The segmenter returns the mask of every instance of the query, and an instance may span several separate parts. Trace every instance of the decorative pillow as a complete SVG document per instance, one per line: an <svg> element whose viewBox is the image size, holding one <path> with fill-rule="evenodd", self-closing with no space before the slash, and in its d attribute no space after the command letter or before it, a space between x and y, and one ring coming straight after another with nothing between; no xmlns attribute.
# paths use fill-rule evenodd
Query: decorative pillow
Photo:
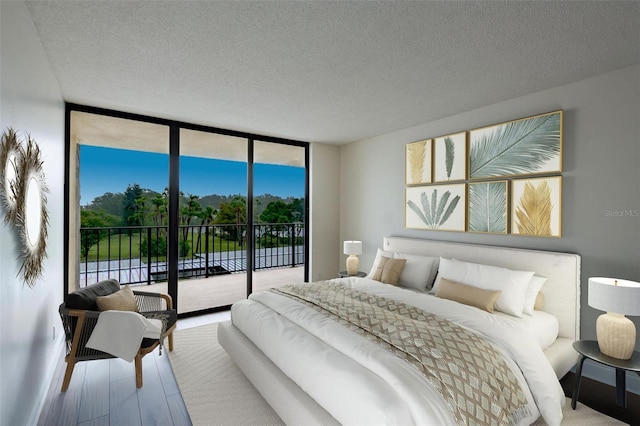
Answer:
<svg viewBox="0 0 640 426"><path fill-rule="evenodd" d="M436 292L442 278L487 290L500 290L501 294L495 304L495 310L500 311L518 317L522 317L526 290L535 272L517 271L499 267L455 260L441 257L438 274L439 278L434 285L434 292Z"/></svg>
<svg viewBox="0 0 640 426"><path fill-rule="evenodd" d="M538 311L542 311L544 309L544 305L545 301L543 293L539 292L536 297L534 306L534 310Z"/></svg>
<svg viewBox="0 0 640 426"><path fill-rule="evenodd" d="M127 311L133 311L138 312L137 304L133 292L129 286L125 286L124 288L112 294L105 296L96 297L96 303L100 311L114 310Z"/></svg>
<svg viewBox="0 0 640 426"><path fill-rule="evenodd" d="M525 293L525 299L523 307L523 313L530 315L533 315L534 307L536 300L538 294L544 284L547 280L547 278L534 275L529 283Z"/></svg>
<svg viewBox="0 0 640 426"><path fill-rule="evenodd" d="M372 277L376 270L377 266L380 261L380 258L383 256L389 258L393 258L393 252L387 251L381 250L383 249L378 248L377 253L369 273L366 278L374 279Z"/></svg>
<svg viewBox="0 0 640 426"><path fill-rule="evenodd" d="M376 270L370 279L393 285L398 285L399 280L405 265L407 259L393 259L381 256L380 261L377 265Z"/></svg>
<svg viewBox="0 0 640 426"><path fill-rule="evenodd" d="M395 252L393 256L394 259L406 259L406 263L398 284L404 287L416 289L422 291L426 291L431 288L438 269L439 257L432 257L399 253Z"/></svg>
<svg viewBox="0 0 640 426"><path fill-rule="evenodd" d="M502 291L485 290L475 287L462 284L442 278L439 286L434 296L454 301L481 309L491 313L494 313L494 305Z"/></svg>

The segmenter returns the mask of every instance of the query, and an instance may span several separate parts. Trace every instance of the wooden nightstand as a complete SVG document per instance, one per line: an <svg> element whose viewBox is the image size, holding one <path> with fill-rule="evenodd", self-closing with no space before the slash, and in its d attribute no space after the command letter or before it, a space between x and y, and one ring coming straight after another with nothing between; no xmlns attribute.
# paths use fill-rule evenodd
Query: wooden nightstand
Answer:
<svg viewBox="0 0 640 426"><path fill-rule="evenodd" d="M634 351L631 359L627 360L622 360L610 357L601 353L597 341L577 341L573 343L573 348L580 354L576 369L576 380L573 391L571 407L575 409L579 394L583 363L587 358L605 365L616 368L616 405L620 407L626 408L627 403L626 390L626 371L635 371L640 377L640 352Z"/></svg>
<svg viewBox="0 0 640 426"><path fill-rule="evenodd" d="M348 277L351 275L348 275L347 271L340 271L338 275L339 275L340 278ZM358 271L356 275L354 275L352 276L359 277L366 277L367 273L362 271Z"/></svg>

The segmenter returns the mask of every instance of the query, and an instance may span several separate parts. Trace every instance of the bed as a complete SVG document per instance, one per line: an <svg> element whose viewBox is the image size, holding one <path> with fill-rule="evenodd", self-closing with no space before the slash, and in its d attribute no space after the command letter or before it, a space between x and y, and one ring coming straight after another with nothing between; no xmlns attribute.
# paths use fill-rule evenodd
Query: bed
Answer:
<svg viewBox="0 0 640 426"><path fill-rule="evenodd" d="M466 382L461 385L460 395L437 393L434 379L424 380L425 374L374 340L379 338L358 334L359 327L325 316L302 296L269 292L260 292L232 306L231 320L218 326L219 343L286 424L459 424L466 410L484 416L482 409L460 399L469 387ZM562 418L561 409L564 399L558 380L572 368L577 356L571 343L579 338L580 300L580 257L575 254L540 251L386 236L379 251L407 258L430 257L519 271L530 271L547 279L540 291L545 300L540 315L557 318L554 337L544 344L521 330L518 318L499 312L493 314L421 291L383 284L368 278L341 278L311 285L338 287L352 293L373 295L411 309L415 306L451 321L465 334L469 328L477 328L496 348L513 374L511 380L520 384L524 400L513 423L528 424L541 416L549 424L559 424ZM450 409L456 398L463 408ZM503 391L510 397L517 392ZM446 266L442 260L441 271Z"/></svg>

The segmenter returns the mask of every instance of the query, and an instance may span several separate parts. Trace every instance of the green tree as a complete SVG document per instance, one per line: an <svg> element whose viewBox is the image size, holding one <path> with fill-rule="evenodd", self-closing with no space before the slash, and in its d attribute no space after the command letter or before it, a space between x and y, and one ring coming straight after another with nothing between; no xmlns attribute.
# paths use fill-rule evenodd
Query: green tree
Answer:
<svg viewBox="0 0 640 426"><path fill-rule="evenodd" d="M140 214L139 210L142 205L138 200L143 197L143 192L138 183L132 185L128 185L123 198L123 212L122 210L123 223L128 226L141 226L144 218Z"/></svg>
<svg viewBox="0 0 640 426"><path fill-rule="evenodd" d="M244 198L240 196L236 196L229 202L221 203L215 222L218 224L235 224L235 227L225 227L223 233L229 240L239 241L242 246L244 233L243 228L246 223L246 203Z"/></svg>
<svg viewBox="0 0 640 426"><path fill-rule="evenodd" d="M202 208L199 202L199 197L196 195L189 194L186 204L180 210L180 224L182 227L182 240L180 244L180 256L187 256L189 252L190 246L188 239L191 225L193 221L201 217Z"/></svg>
<svg viewBox="0 0 640 426"><path fill-rule="evenodd" d="M107 213L102 210L97 210L81 209L81 228L104 228L120 226L120 217ZM103 230L85 230L81 232L81 238L80 245L81 255L86 258L91 248L99 241L108 235L107 229Z"/></svg>
<svg viewBox="0 0 640 426"><path fill-rule="evenodd" d="M95 198L91 203L85 207L92 210L103 210L107 213L121 217L123 213L123 193L114 193L108 192L104 194Z"/></svg>
<svg viewBox="0 0 640 426"><path fill-rule="evenodd" d="M260 220L264 223L289 223L293 221L292 212L292 206L282 201L274 201L269 203L265 209L260 216Z"/></svg>
<svg viewBox="0 0 640 426"><path fill-rule="evenodd" d="M294 198L291 203L292 217L292 222L300 222L304 221L305 213L305 209L304 198Z"/></svg>
<svg viewBox="0 0 640 426"><path fill-rule="evenodd" d="M161 226L165 225L165 219L167 218L168 208L168 188L165 188L164 192L155 196L151 201L152 209L151 216L151 221L154 226Z"/></svg>
<svg viewBox="0 0 640 426"><path fill-rule="evenodd" d="M203 226L206 234L206 227L210 226L214 221L217 214L217 210L210 206L208 206L201 210L200 217L200 227L198 233L197 241L196 246L194 250L195 252L199 252L201 248L201 236L203 232Z"/></svg>

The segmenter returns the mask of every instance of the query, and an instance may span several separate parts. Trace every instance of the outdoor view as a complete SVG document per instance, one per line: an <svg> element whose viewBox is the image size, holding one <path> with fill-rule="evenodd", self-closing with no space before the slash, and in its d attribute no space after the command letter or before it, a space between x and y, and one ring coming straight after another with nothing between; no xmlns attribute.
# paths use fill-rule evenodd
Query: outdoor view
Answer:
<svg viewBox="0 0 640 426"><path fill-rule="evenodd" d="M167 282L167 260L169 155L160 153L80 145L79 176L80 198L80 245L79 249L80 287L109 277L118 279L121 284L147 284ZM179 279L204 278L246 271L247 217L247 162L233 161L182 155L180 159L179 252ZM253 207L255 257L252 269L294 266L304 263L304 214L305 168L256 162L254 166Z"/></svg>

